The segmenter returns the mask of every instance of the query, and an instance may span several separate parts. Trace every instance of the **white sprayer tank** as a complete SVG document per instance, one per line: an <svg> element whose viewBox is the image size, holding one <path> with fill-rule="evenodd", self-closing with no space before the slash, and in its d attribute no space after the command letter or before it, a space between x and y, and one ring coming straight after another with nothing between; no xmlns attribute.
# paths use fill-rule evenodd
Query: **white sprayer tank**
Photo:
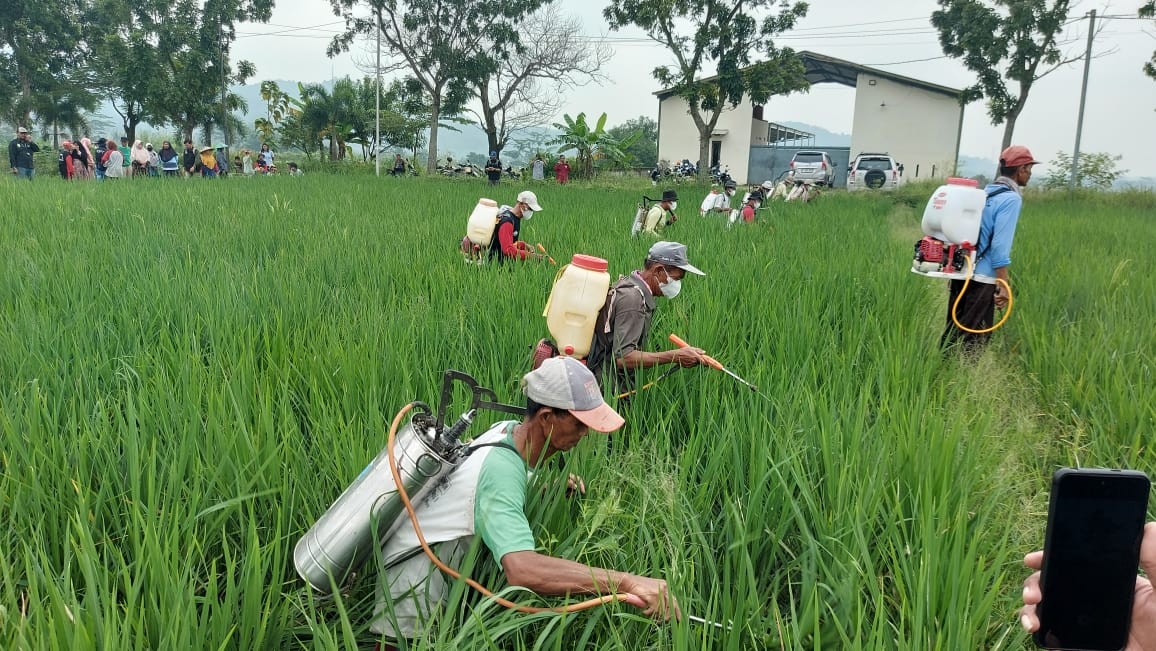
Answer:
<svg viewBox="0 0 1156 651"><path fill-rule="evenodd" d="M982 215L986 201L986 194L973 179L949 178L945 185L939 187L930 198L922 217L922 230L927 235L950 244L969 244L974 247L977 243Z"/></svg>
<svg viewBox="0 0 1156 651"><path fill-rule="evenodd" d="M575 254L570 264L562 268L556 278L544 312L549 330L559 351L564 355L580 358L588 353L593 336L595 323L598 313L605 302L610 284L607 260L587 255Z"/></svg>
<svg viewBox="0 0 1156 651"><path fill-rule="evenodd" d="M493 235L499 211L498 204L493 200L486 198L480 198L469 218L467 226L467 238L474 244L484 246L489 244Z"/></svg>

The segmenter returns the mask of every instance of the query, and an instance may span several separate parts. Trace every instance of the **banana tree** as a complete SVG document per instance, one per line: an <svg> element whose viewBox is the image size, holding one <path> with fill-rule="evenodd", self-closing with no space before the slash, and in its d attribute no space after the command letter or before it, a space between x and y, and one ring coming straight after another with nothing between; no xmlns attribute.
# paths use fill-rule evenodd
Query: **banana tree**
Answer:
<svg viewBox="0 0 1156 651"><path fill-rule="evenodd" d="M557 153L576 151L575 161L576 165L575 175L582 178L592 178L595 160L605 160L614 165L623 165L628 157L625 151L641 134L635 133L620 141L606 131L607 114L603 113L594 124L593 129L587 122L585 113L579 113L576 118L564 113L564 123L554 123L554 127L563 132L547 144L558 146Z"/></svg>

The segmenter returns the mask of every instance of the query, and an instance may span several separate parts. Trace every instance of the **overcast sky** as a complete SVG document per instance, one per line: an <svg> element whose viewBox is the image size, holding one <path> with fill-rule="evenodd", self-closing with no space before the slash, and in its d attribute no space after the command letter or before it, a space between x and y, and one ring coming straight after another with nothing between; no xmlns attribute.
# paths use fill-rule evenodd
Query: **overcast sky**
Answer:
<svg viewBox="0 0 1156 651"><path fill-rule="evenodd" d="M794 31L775 40L778 44L816 52L951 87L961 88L970 84L974 76L956 61L944 58L929 19L936 0L812 0L809 14ZM1156 23L1151 20L1116 19L1104 21L1105 29L1096 39L1095 53L1108 53L1092 62L1081 150L1123 155L1122 165L1133 176L1156 176L1156 81L1143 75L1142 66L1156 49ZM365 59L365 53L343 54L331 60L324 55L329 36L341 27L327 0L278 0L270 24L239 25L234 55L257 64L256 80L281 79L311 82L349 75L361 76L353 59ZM669 52L655 43L614 43L614 54L606 73L610 82L569 90L562 113L609 114L610 125L643 114L656 118L658 103L652 92L659 89L650 72L656 66L671 63ZM1083 69L1080 61L1059 70L1038 82L1018 123L1014 141L1029 146L1037 157L1048 162L1061 150L1070 152L1073 147ZM854 89L832 84L819 84L805 94L771 100L764 116L771 121L801 121L845 134L851 131ZM991 126L982 102L967 106L960 153L996 160L1003 128ZM581 19L589 36L608 34L612 40L642 36L638 30L609 32L601 15L603 3L556 0L561 8ZM1073 18L1095 8L1100 15L1134 17L1143 0L1082 1L1070 14ZM1072 23L1064 37L1073 56L1086 46L1087 20Z"/></svg>

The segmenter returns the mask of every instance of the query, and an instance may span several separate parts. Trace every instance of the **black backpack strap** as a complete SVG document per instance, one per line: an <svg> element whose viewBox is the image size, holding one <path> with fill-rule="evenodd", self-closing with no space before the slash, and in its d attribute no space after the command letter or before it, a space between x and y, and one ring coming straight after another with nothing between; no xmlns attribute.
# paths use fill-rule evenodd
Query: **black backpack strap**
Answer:
<svg viewBox="0 0 1156 651"><path fill-rule="evenodd" d="M486 443L468 446L465 450L465 456L469 456L479 449L487 447L495 447L504 448L514 452L516 454L520 454L515 447L503 441L503 442Z"/></svg>

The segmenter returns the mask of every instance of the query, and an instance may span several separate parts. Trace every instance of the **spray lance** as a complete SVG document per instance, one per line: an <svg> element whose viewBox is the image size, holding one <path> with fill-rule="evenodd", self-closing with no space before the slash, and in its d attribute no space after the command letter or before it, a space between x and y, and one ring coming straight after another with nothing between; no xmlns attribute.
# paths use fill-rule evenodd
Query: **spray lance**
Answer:
<svg viewBox="0 0 1156 651"><path fill-rule="evenodd" d="M746 386L754 392L765 399L770 400L768 396L758 391L758 387L750 382L744 379L729 369L712 357L704 354L700 356L707 365L726 374ZM675 334L669 334L670 341L680 348L686 348L691 346L687 342Z"/></svg>

